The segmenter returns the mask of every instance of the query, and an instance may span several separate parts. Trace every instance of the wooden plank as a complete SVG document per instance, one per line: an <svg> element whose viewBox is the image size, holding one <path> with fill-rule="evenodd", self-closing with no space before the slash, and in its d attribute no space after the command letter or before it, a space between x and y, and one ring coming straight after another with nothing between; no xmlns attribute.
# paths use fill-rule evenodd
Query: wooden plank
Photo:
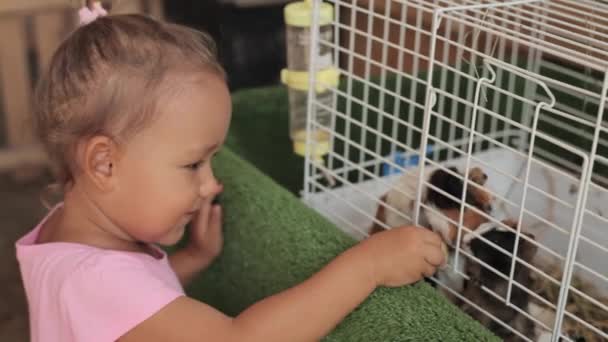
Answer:
<svg viewBox="0 0 608 342"><path fill-rule="evenodd" d="M66 8L70 8L74 4L68 0L0 0L0 16L6 15L15 14L15 12L28 12L44 10L51 9Z"/></svg>
<svg viewBox="0 0 608 342"><path fill-rule="evenodd" d="M78 2L75 0L0 0L0 17L18 14L26 14L51 10L70 9L77 12ZM143 6L143 0L114 0L113 7L111 13L113 14L136 13L140 13L144 12L144 8L147 8L149 14L155 18L160 19L164 18L163 0L146 0L148 6Z"/></svg>
<svg viewBox="0 0 608 342"><path fill-rule="evenodd" d="M122 0L114 4L111 11L111 14L121 14L138 13L142 13L144 8L142 0Z"/></svg>
<svg viewBox="0 0 608 342"><path fill-rule="evenodd" d="M49 63L53 54L68 32L70 20L66 20L66 13L63 11L52 11L36 15L34 19L35 26L35 47L37 51L39 71L45 70Z"/></svg>
<svg viewBox="0 0 608 342"><path fill-rule="evenodd" d="M15 176L19 179L24 180L32 177L28 177L25 173L35 172L34 171L30 171L32 166L45 166L48 162L47 156L40 145L25 145L25 146L6 149L0 149L0 171L5 171L18 170L21 172L16 172Z"/></svg>
<svg viewBox="0 0 608 342"><path fill-rule="evenodd" d="M0 30L3 36L3 41L0 47L0 89L5 107L4 109L6 124L8 145L13 146L27 144L34 141L32 131L26 128L30 126L28 120L31 109L30 104L32 92L32 88L28 64L27 47L26 43L27 39L27 33L24 24L23 17L7 17L0 20Z"/></svg>

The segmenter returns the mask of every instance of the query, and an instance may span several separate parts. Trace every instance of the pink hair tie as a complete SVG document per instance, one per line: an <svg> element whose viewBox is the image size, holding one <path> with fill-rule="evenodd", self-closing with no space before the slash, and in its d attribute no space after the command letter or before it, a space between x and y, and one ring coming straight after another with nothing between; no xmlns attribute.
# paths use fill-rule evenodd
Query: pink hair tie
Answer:
<svg viewBox="0 0 608 342"><path fill-rule="evenodd" d="M107 11L103 7L99 1L96 1L92 4L92 8L90 8L86 5L81 8L78 12L79 18L79 23L81 26L86 25L92 22L98 18L107 15Z"/></svg>

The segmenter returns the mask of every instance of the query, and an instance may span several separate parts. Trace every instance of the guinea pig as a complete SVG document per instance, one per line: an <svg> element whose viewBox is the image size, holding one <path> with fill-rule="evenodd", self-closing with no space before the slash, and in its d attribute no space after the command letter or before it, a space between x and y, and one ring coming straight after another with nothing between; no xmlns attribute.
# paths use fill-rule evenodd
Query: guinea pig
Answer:
<svg viewBox="0 0 608 342"><path fill-rule="evenodd" d="M461 177L455 175L442 169L436 169L431 175L429 182L432 185L456 198L461 198L463 190L464 184ZM465 201L469 204L478 208L483 211L488 213L492 211L492 203L493 197L486 191L482 188L471 186L466 191ZM460 203L448 197L432 188L428 188L427 201L440 209L460 209ZM469 173L469 179L473 182L481 186L485 185L488 176L479 168L472 168ZM449 170L456 174L460 175L459 171L454 167L450 167Z"/></svg>
<svg viewBox="0 0 608 342"><path fill-rule="evenodd" d="M526 336L531 337L535 334L534 323L519 312L508 306L504 302L485 292L482 286L492 291L502 298L506 298L508 287L508 281L475 260L470 259L466 261L465 272L470 278L464 283L463 296L490 313L505 323ZM517 237L514 231L517 227L516 222L511 220L504 220L504 224L511 227L513 231L492 223L488 223L479 228L476 233L468 235L464 242L474 256L493 268L499 273L508 278L510 274L512 258L479 237L480 236L509 252L513 253L515 242ZM491 318L465 303L463 310L506 341L517 341L521 339L510 330L495 322ZM537 246L525 238L521 238L518 247L517 257L531 265L537 251ZM531 296L528 292L513 284L511 296L511 303L527 313ZM514 272L514 281L524 286L531 286L531 270L519 261L517 261ZM531 240L536 239L532 234L521 233Z"/></svg>
<svg viewBox="0 0 608 342"><path fill-rule="evenodd" d="M422 201L434 210L422 207L419 225L428 227L440 233L447 244L455 242L457 231L457 226L450 222L446 218L458 223L460 211L460 199L463 193L464 185L462 174L454 167L449 168L450 172L436 167L426 167L423 178L428 183L457 199L452 199L432 187L423 186ZM415 201L419 172L419 168L414 168L403 174L392 189L380 198L381 202L376 212L376 220L385 224L391 228L411 224L415 207ZM478 209L481 212L466 207L463 213L463 225L472 230L488 220L479 212L490 213L492 209L493 196L483 187L487 179L487 175L479 168L472 168L469 173L469 179L476 185L468 184L465 196L465 202ZM384 229L381 224L375 223L370 230L371 235ZM399 214L408 215L409 219ZM393 210L387 208L392 206Z"/></svg>

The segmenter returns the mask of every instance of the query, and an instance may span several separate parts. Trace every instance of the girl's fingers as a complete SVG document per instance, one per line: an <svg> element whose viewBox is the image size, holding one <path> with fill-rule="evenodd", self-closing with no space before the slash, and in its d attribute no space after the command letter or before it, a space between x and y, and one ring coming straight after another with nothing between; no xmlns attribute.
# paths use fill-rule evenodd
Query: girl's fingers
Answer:
<svg viewBox="0 0 608 342"><path fill-rule="evenodd" d="M437 247L433 245L427 247L427 250L424 258L427 263L435 267L438 267L443 265L447 262L445 253L441 247L437 248Z"/></svg>
<svg viewBox="0 0 608 342"><path fill-rule="evenodd" d="M210 215L211 205L209 201L204 201L202 206L199 210L198 214L194 221L194 229L201 234L203 234L207 229L210 218Z"/></svg>
<svg viewBox="0 0 608 342"><path fill-rule="evenodd" d="M427 233L424 234L423 240L428 244L439 247L444 243L443 240L440 235L432 231L427 229Z"/></svg>
<svg viewBox="0 0 608 342"><path fill-rule="evenodd" d="M213 232L220 231L222 227L222 213L223 211L221 205L213 205L211 208L210 212L211 212L209 220L209 229L213 231Z"/></svg>
<svg viewBox="0 0 608 342"><path fill-rule="evenodd" d="M425 268L424 266L423 273L423 275L426 277L430 277L434 275L436 271L436 267L433 266L429 264L427 264Z"/></svg>

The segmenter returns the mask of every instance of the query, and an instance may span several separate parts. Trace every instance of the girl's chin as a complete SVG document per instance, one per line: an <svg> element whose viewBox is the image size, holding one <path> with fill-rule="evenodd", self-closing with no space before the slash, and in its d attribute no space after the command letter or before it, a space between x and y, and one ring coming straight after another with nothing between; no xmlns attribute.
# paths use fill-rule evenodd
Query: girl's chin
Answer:
<svg viewBox="0 0 608 342"><path fill-rule="evenodd" d="M184 234L185 230L185 225L178 227L173 230L156 243L160 244L158 245L167 246L171 246L177 244L182 238Z"/></svg>

